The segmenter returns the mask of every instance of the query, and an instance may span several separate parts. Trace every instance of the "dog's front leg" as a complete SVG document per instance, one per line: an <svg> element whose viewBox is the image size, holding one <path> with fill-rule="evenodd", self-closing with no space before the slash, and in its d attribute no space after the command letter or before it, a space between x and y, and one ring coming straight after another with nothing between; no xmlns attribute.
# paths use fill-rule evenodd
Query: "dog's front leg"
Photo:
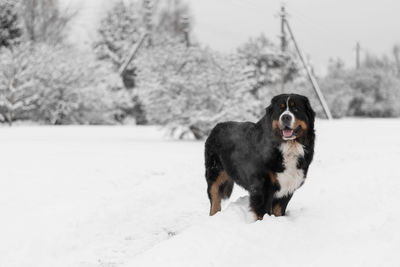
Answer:
<svg viewBox="0 0 400 267"><path fill-rule="evenodd" d="M266 186L264 185L263 187L259 189L253 190L250 192L250 207L251 209L255 214L257 220L262 220L265 214L271 215L272 210L273 196L273 191L271 186Z"/></svg>

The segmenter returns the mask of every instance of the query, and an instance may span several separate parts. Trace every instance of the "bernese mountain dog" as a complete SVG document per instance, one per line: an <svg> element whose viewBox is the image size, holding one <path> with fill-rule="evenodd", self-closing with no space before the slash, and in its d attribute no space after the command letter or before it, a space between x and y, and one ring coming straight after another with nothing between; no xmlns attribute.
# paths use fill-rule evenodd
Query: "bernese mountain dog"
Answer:
<svg viewBox="0 0 400 267"><path fill-rule="evenodd" d="M257 219L262 219L265 214L279 216L285 215L286 208L294 192L303 185L306 178L309 166L313 159L315 135L314 126L315 114L307 97L296 94L283 94L273 97L264 117L256 123L248 122L225 122L217 124L211 132L205 143L205 161L207 186L207 191L211 206L210 211L211 216L221 210L221 199L229 198L232 192L234 182L248 191L250 199L250 207Z"/></svg>

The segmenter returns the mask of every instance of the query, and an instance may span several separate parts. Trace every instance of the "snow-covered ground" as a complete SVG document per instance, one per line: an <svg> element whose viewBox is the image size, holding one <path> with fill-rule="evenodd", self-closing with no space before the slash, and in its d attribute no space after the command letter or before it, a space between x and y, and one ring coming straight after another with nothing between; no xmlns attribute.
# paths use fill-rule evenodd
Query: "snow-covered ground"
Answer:
<svg viewBox="0 0 400 267"><path fill-rule="evenodd" d="M236 187L232 199L224 204L222 212L208 218L209 204L206 193L203 162L203 142L166 140L161 131L153 127L0 127L0 266L76 267L201 266L400 266L400 230L400 210L397 206L400 202L400 138L400 120L350 120L317 121L316 154L305 185L297 191L288 208L288 217L265 217L263 221L254 222L252 215L248 210L248 199L245 192Z"/></svg>

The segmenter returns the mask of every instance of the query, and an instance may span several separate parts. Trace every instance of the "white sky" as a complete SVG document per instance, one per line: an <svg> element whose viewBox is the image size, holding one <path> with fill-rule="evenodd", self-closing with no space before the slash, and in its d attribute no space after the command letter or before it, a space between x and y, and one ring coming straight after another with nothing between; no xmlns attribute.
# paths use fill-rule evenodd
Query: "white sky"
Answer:
<svg viewBox="0 0 400 267"><path fill-rule="evenodd" d="M291 25L301 47L307 55L309 55L317 70L322 71L327 64L330 57L340 57L345 60L347 67L353 67L355 59L355 43L359 40L364 51L370 51L377 54L389 53L393 45L400 42L400 1L392 0L289 0L285 1ZM280 28L277 15L282 1L278 0L187 0L190 4L195 21L194 28L194 35L198 41L220 51L232 51L251 36L255 36L263 32L271 39L277 42ZM95 36L94 31L97 21L105 6L110 6L110 0L65 0L81 6L81 12L76 24L74 38L82 42Z"/></svg>

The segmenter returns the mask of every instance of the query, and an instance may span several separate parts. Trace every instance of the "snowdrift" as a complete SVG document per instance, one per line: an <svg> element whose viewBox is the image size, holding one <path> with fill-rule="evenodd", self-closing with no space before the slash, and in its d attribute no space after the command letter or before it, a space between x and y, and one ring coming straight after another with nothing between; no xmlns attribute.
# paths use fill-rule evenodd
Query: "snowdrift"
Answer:
<svg viewBox="0 0 400 267"><path fill-rule="evenodd" d="M222 211L213 217L208 216L209 207L204 176L203 142L167 140L158 128L150 127L23 127L3 128L0 132L0 162L2 162L0 184L0 208L2 215L0 222L0 266L74 266L78 267L197 266L400 266L397 254L400 247L400 235L397 229L400 222L400 211L395 205L400 202L400 176L397 165L400 158L400 120L361 120L350 119L331 122L318 121L316 125L317 133L316 154L305 185L297 191L288 207L288 215L284 217L266 216L263 221L256 221L248 208L247 193L236 186L230 200L224 203Z"/></svg>

